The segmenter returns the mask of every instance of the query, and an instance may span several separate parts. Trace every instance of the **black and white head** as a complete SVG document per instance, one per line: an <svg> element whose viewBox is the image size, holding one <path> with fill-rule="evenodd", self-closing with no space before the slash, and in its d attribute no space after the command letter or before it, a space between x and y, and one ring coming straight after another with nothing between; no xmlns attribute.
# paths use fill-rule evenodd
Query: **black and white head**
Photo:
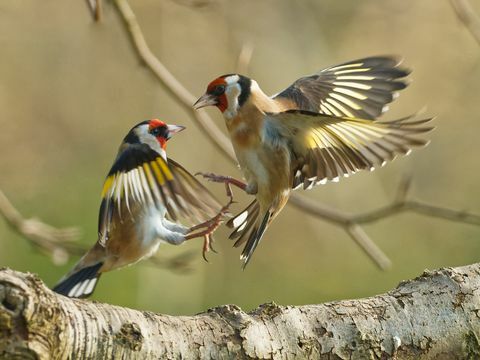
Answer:
<svg viewBox="0 0 480 360"><path fill-rule="evenodd" d="M168 140L170 140L173 135L185 129L185 126L167 124L161 120L157 119L152 119L141 122L132 128L124 139L124 143L129 144L145 144L158 153L166 157L166 148Z"/></svg>
<svg viewBox="0 0 480 360"><path fill-rule="evenodd" d="M199 98L193 106L196 109L208 106L216 106L223 114L225 118L230 119L236 116L239 110L248 99L251 93L252 87L257 86L255 81L242 75L236 74L229 74L218 77L208 84L206 93Z"/></svg>

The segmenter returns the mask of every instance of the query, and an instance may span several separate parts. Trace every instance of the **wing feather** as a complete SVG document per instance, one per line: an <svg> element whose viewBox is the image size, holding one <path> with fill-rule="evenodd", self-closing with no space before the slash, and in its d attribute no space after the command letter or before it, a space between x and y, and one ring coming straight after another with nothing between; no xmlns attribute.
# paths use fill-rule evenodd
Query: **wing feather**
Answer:
<svg viewBox="0 0 480 360"><path fill-rule="evenodd" d="M145 144L130 144L120 150L116 160L105 181L102 191L102 202L100 208L98 232L100 241L103 245L107 241L111 229L113 216L123 217L122 209L123 205L131 215L134 208L150 206L154 206L167 213L169 217L175 220L180 216L191 222L202 222L217 214L222 207L212 194L195 179L190 173L172 159L165 160L162 156Z"/></svg>
<svg viewBox="0 0 480 360"><path fill-rule="evenodd" d="M297 189L302 184L304 189L329 181L337 181L339 177L351 175L362 169L372 170L392 160L399 154L409 154L412 148L426 145L428 141L423 138L423 134L434 129L427 124L431 119L414 120L409 117L388 122L374 122L367 120L352 118L340 118L306 111L290 110L282 113L266 114L269 125L277 127L278 133L291 139L292 155L292 173L295 174L292 187Z"/></svg>
<svg viewBox="0 0 480 360"><path fill-rule="evenodd" d="M374 119L387 110L386 105L394 100L398 96L398 91L403 89L408 85L403 79L409 74L408 70L399 67L399 61L393 57L387 56L379 56L360 59L327 68L313 75L300 78L283 91L273 96L272 98L284 103L287 107L330 115L343 117L369 119Z"/></svg>

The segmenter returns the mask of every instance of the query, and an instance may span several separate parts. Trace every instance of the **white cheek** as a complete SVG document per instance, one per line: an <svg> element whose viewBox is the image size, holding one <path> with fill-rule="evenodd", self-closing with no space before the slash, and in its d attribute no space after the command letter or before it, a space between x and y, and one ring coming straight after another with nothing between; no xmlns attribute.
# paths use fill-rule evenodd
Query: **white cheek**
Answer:
<svg viewBox="0 0 480 360"><path fill-rule="evenodd" d="M147 126L142 126L136 129L136 133L142 143L149 145L151 149L152 149L158 153L166 160L166 153L164 149L162 149L157 139L150 134L148 132L148 126L146 125Z"/></svg>
<svg viewBox="0 0 480 360"><path fill-rule="evenodd" d="M230 119L234 118L238 113L238 98L241 91L241 89L240 85L236 84L227 87L225 94L227 98L228 106L226 110L225 110L223 114L225 118Z"/></svg>

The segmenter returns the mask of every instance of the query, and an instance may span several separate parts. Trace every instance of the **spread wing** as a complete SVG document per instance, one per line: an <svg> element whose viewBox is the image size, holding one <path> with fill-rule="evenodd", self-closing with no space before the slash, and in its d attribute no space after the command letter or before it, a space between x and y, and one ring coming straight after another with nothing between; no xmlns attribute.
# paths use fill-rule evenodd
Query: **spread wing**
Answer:
<svg viewBox="0 0 480 360"><path fill-rule="evenodd" d="M386 104L392 102L395 97L397 91L404 89L407 85L402 79L408 75L409 71L399 67L399 61L392 57L370 57L352 61L324 69L316 74L298 79L290 86L278 94L273 96L273 99L283 102L288 108L315 112L335 116L366 119L374 119L387 110Z"/></svg>
<svg viewBox="0 0 480 360"><path fill-rule="evenodd" d="M271 122L270 126L277 126L283 134L293 139L292 148L292 170L294 177L293 188L298 188L302 186L307 189L330 180L337 181L339 177L347 176L363 169L372 170L392 160L399 154L408 154L413 147L426 145L428 141L419 136L434 129L426 124L432 119L414 120L410 117L388 122L373 122L368 120L341 118L297 110L292 110L286 112L274 114L268 114L266 120Z"/></svg>
<svg viewBox="0 0 480 360"><path fill-rule="evenodd" d="M202 222L216 215L222 207L212 194L187 171L181 165L170 159L166 160L146 144L131 144L121 149L104 183L99 218L99 238L101 242L107 241L114 214L120 217L130 215L121 213L126 209L129 213L136 206L154 206L161 210L165 209L169 216L175 220L180 216L192 222Z"/></svg>

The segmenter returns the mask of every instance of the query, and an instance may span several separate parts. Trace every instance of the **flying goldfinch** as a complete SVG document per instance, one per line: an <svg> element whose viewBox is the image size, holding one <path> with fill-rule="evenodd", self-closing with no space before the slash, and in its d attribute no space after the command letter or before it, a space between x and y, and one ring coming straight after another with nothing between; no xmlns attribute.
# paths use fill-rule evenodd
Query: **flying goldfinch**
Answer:
<svg viewBox="0 0 480 360"><path fill-rule="evenodd" d="M175 134L183 130L184 126L168 125L159 119L152 119L138 124L131 129L120 146L117 157L104 182L99 216L98 241L80 260L69 274L67 274L52 290L70 297L87 297L92 294L99 278L102 273L129 265L154 254L162 242L178 245L189 239L205 236L204 251L208 250L211 233L219 226L229 205L223 207L203 185L178 163L167 157L166 148L168 140ZM178 216L199 224L191 228L175 221Z"/></svg>
<svg viewBox="0 0 480 360"><path fill-rule="evenodd" d="M413 147L426 145L428 141L417 136L433 129L425 124L432 119L414 120L410 117L388 122L372 121L387 109L386 105L395 98L396 92L407 87L403 79L410 72L399 67L398 61L391 57L369 57L330 67L310 76L300 78L287 88L276 95L268 96L260 88L256 81L238 74L220 76L209 84L206 92L193 106L197 109L207 106L216 106L223 114L236 156L246 183L229 177L212 174L202 174L210 180L238 186L256 199L243 211L226 224L235 229L229 237L236 240L235 247L247 242L241 256L245 267L267 228L286 204L293 189L301 188L306 189L353 174L362 169L372 170L392 160L399 154L408 154Z"/></svg>

